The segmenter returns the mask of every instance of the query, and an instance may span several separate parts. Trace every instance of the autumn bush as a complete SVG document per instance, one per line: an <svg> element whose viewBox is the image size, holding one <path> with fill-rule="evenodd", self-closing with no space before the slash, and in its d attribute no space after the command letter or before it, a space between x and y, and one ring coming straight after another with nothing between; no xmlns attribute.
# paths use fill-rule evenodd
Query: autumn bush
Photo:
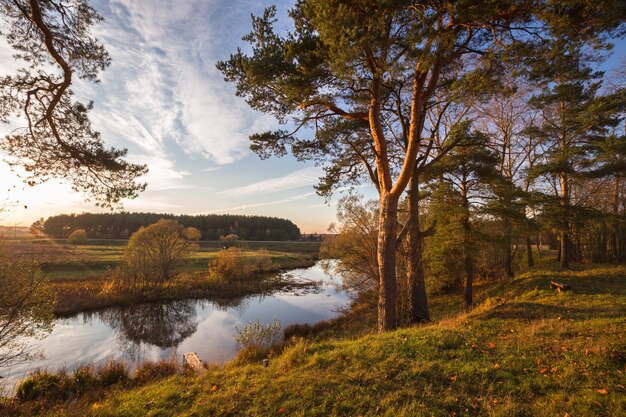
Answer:
<svg viewBox="0 0 626 417"><path fill-rule="evenodd" d="M6 252L0 246L0 367L7 367L17 362L35 359L38 355L37 351L29 348L30 340L44 338L52 328L53 321L52 310L52 295L47 286L47 281L41 272L38 264L17 259Z"/></svg>
<svg viewBox="0 0 626 417"><path fill-rule="evenodd" d="M215 280L223 280L244 279L252 276L257 273L266 272L273 267L269 251L261 249L253 254L247 253L236 247L231 247L218 253L214 261L209 264L209 278Z"/></svg>
<svg viewBox="0 0 626 417"><path fill-rule="evenodd" d="M88 239L87 232L82 229L78 229L74 231L69 235L67 240L68 244L75 245L82 245L86 243L87 243Z"/></svg>
<svg viewBox="0 0 626 417"><path fill-rule="evenodd" d="M173 277L175 269L192 251L197 246L197 242L200 237L200 232L194 228L186 228L173 220L162 219L148 227L142 227L130 237L124 256L124 262L119 266L116 274L119 280L132 287L139 288L162 284Z"/></svg>

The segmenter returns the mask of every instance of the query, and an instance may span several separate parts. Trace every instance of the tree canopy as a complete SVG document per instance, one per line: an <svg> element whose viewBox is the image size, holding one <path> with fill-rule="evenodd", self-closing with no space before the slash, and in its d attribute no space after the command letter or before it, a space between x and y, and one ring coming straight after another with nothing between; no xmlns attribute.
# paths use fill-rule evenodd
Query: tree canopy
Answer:
<svg viewBox="0 0 626 417"><path fill-rule="evenodd" d="M81 103L75 99L71 87L76 78L98 83L98 74L110 64L110 58L104 47L91 34L91 27L102 19L86 0L1 0L0 5L1 33L15 52L16 62L22 65L17 74L0 76L0 122L19 126L0 141L0 149L4 152L6 161L31 185L53 178L65 179L71 183L74 190L85 193L103 207L114 205L124 198L133 198L147 186L136 181L139 177L147 172L146 166L129 163L123 159L127 152L123 149L106 148L98 132L93 129L88 115L94 103Z"/></svg>
<svg viewBox="0 0 626 417"><path fill-rule="evenodd" d="M275 30L276 9L270 6L262 16L252 18L252 32L243 39L252 47L249 55L239 49L218 67L252 108L274 115L287 128L251 135L251 146L260 156L283 155L291 151L297 158L320 159L328 172L320 191L327 192L341 180L353 181L365 174L380 193L377 256L379 272L379 331L396 327L396 260L398 229L398 202L409 181L415 181L410 190L419 193L419 178L413 176L416 164L429 158L436 140L424 136L428 110L436 105L435 94L438 90L466 93L497 88L506 64L521 62L528 55L538 56L525 65L529 74L551 59L550 53L572 51L584 45L600 49L606 47L605 36L621 25L624 8L621 2L611 0L593 3L574 0L566 2L527 1L430 1L382 0L376 1L302 0L288 13L294 26L284 35ZM409 238L413 256L420 256L418 233ZM413 232L419 232L414 215L410 221Z"/></svg>

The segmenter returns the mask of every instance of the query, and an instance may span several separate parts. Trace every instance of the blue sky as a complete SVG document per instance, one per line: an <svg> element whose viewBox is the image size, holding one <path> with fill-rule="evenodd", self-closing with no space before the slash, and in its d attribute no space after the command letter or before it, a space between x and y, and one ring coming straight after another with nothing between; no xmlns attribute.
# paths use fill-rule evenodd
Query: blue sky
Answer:
<svg viewBox="0 0 626 417"><path fill-rule="evenodd" d="M214 64L245 44L240 38L251 30L250 15L262 13L264 6L261 2L241 0L177 1L96 0L91 3L106 19L93 30L112 56L112 64L101 76L101 83L96 85L79 82L73 87L78 98L86 102L93 99L95 106L90 118L108 146L128 148L128 160L149 164L150 172L145 179L149 187L138 199L124 203L125 210L199 214L204 213L235 213L268 215L292 219L305 232L324 232L335 218L335 207L316 195L313 188L322 171L311 164L300 163L290 157L261 160L249 149L248 136L252 133L269 129L277 124L271 117L252 111L243 100L235 96L233 86L226 83ZM98 211L93 204L83 202L83 197L71 191L69 186L54 181L31 189L20 185L19 180L3 166L0 172L4 183L19 186L12 195L20 200L21 205L1 222L5 224L20 222L27 226L37 218L63 212ZM5 45L0 45L0 73L12 72L11 52ZM278 2L278 9L284 12L292 2Z"/></svg>
<svg viewBox="0 0 626 417"><path fill-rule="evenodd" d="M243 100L235 96L233 86L226 83L215 67L216 61L227 58L238 46L245 47L241 37L251 31L250 15L263 13L264 2L249 0L149 0L92 0L92 4L106 19L93 30L111 54L112 64L101 76L101 83L95 85L77 81L74 88L78 98L85 102L93 100L95 105L91 118L108 146L128 148L128 160L148 164L150 172L145 178L149 188L138 199L123 203L126 210L193 214L210 213L255 214L290 218L305 232L324 232L335 218L337 196L328 204L313 191L322 170L310 164L297 162L290 157L261 160L249 150L248 136L252 133L269 129L278 125L271 117L252 111ZM9 197L21 201L14 211L0 220L4 224L20 223L27 226L38 218L64 212L99 211L96 207L71 190L69 185L54 181L32 188L24 187L5 165L0 164L2 187L16 186ZM13 72L17 67L6 44L0 43L0 74ZM280 21L287 22L286 13L292 1L277 2ZM624 41L617 46L611 65L619 65L619 55L624 55ZM370 187L360 191L371 197L376 196ZM0 125L0 137L10 128Z"/></svg>

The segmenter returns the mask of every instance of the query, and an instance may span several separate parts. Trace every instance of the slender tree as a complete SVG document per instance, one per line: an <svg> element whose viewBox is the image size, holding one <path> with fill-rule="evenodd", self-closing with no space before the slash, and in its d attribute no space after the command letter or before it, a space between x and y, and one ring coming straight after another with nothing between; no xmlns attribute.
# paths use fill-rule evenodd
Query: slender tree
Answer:
<svg viewBox="0 0 626 417"><path fill-rule="evenodd" d="M459 145L437 163L432 170L432 174L444 181L453 190L458 194L461 217L461 241L464 270L464 304L466 309L470 309L473 304L473 286L475 271L475 231L472 224L472 216L477 206L482 205L497 186L506 181L499 173L497 167L498 160L497 155L488 149L487 145L489 140L488 136L483 133L473 129L469 121L464 121L455 126L451 136L458 138Z"/></svg>

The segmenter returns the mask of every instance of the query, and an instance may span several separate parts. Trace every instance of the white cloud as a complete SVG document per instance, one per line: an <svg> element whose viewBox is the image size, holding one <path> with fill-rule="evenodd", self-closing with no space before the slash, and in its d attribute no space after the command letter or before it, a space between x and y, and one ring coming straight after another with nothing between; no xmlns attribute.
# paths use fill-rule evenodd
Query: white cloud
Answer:
<svg viewBox="0 0 626 417"><path fill-rule="evenodd" d="M174 3L166 0L153 0L147 8L145 3L132 0L102 0L94 5L105 15L105 21L96 28L97 35L103 42L112 56L112 65L102 75L102 83L95 87L91 85L80 85L76 90L90 98L99 93L94 112L96 124L106 135L129 141L145 151L148 146L155 155L164 155L165 148L177 145L187 155L209 159L219 165L231 163L249 154L249 135L257 131L270 129L275 122L272 118L254 112L239 98L235 97L232 87L225 83L215 64L218 59L227 57L220 40L226 36L217 20L229 9L220 1L187 0ZM249 13L245 17L249 23Z"/></svg>
<svg viewBox="0 0 626 417"><path fill-rule="evenodd" d="M273 178L226 190L219 192L218 194L230 196L242 196L252 194L268 193L289 190L306 186L311 186L317 184L322 173L321 169L317 167L308 167L293 172L284 176Z"/></svg>
<svg viewBox="0 0 626 417"><path fill-rule="evenodd" d="M310 192L279 200L267 202L260 203L248 204L232 207L207 211L200 213L196 213L193 215L198 215L220 213L227 213L229 212L246 210L252 208L254 208L266 206L293 202L305 199L312 196L316 196L316 192Z"/></svg>

